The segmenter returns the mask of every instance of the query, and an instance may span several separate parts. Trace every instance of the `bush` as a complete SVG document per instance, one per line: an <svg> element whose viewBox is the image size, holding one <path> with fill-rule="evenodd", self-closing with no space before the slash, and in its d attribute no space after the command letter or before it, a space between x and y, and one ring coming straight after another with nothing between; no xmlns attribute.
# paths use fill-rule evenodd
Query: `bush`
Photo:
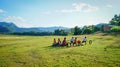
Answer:
<svg viewBox="0 0 120 67"><path fill-rule="evenodd" d="M116 26L112 27L110 31L113 32L120 33L120 26Z"/></svg>

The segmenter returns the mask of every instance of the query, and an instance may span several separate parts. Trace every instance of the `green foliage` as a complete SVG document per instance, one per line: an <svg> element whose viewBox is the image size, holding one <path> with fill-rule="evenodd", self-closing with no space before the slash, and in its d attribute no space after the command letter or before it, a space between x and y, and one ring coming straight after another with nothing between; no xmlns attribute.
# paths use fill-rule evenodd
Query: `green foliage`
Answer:
<svg viewBox="0 0 120 67"><path fill-rule="evenodd" d="M97 28L96 30L94 25L89 25L91 26L84 26L82 29L82 34L89 34L93 33L97 31Z"/></svg>
<svg viewBox="0 0 120 67"><path fill-rule="evenodd" d="M53 35L53 33L51 32L38 32L33 31L29 32L20 32L22 33L18 32L10 33L13 35L23 35L36 36L42 36L49 35Z"/></svg>
<svg viewBox="0 0 120 67"><path fill-rule="evenodd" d="M75 30L73 29L75 28L71 28L71 35L74 35Z"/></svg>
<svg viewBox="0 0 120 67"><path fill-rule="evenodd" d="M64 36L68 35L68 32L65 30L61 29L61 30L58 29L53 32L37 32L33 31L29 32L23 32L19 33L21 32L16 32L10 34L17 35L24 35L37 36L45 36L56 35L60 35Z"/></svg>
<svg viewBox="0 0 120 67"><path fill-rule="evenodd" d="M115 15L109 23L113 25L115 25L120 26L120 15Z"/></svg>
<svg viewBox="0 0 120 67"><path fill-rule="evenodd" d="M74 35L80 35L82 31L81 30L78 26L75 26L74 31Z"/></svg>
<svg viewBox="0 0 120 67"><path fill-rule="evenodd" d="M120 33L120 26L114 26L111 28L111 32L113 32Z"/></svg>
<svg viewBox="0 0 120 67"><path fill-rule="evenodd" d="M61 30L58 29L54 31L54 35L61 35L65 36L69 34L68 33L66 30L61 29Z"/></svg>
<svg viewBox="0 0 120 67"><path fill-rule="evenodd" d="M84 30L82 34L91 34L92 32L93 31L87 28L85 29Z"/></svg>
<svg viewBox="0 0 120 67"><path fill-rule="evenodd" d="M101 31L99 30L101 29L95 26L94 27L94 31L93 32Z"/></svg>
<svg viewBox="0 0 120 67"><path fill-rule="evenodd" d="M100 29L101 32L104 32L104 29L103 28L105 24L101 26Z"/></svg>

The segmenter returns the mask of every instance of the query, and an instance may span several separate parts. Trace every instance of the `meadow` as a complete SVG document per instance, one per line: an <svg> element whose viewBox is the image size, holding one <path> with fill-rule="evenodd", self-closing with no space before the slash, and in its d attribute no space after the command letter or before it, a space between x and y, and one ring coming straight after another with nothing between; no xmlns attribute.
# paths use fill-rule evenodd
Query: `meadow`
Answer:
<svg viewBox="0 0 120 67"><path fill-rule="evenodd" d="M26 36L8 35L0 35L0 67L120 67L120 35L114 35L96 34L92 34L90 35L84 35L74 36L81 40L84 36L88 36L87 37L88 40L92 40L93 42L91 45L87 43L87 44L83 46L61 47L51 47L54 38L60 38L62 41L65 36ZM73 36L66 36L67 40L68 40Z"/></svg>

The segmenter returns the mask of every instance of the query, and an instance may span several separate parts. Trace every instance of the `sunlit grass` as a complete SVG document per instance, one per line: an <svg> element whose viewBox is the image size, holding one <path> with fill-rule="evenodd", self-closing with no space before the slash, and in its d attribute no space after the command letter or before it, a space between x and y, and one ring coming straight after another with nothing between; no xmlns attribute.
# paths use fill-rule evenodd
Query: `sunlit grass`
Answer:
<svg viewBox="0 0 120 67"><path fill-rule="evenodd" d="M64 37L64 36L16 36L4 35L0 35L0 67L119 67L120 65L120 47L119 38L120 36L114 36L108 35L104 36L100 34L94 35L88 35L74 36L81 40L84 36L87 36L88 40L92 40L93 41L92 45L90 45L87 43L88 44L83 46L67 47L51 47L53 40L53 38L61 38L62 41ZM73 36L66 36L67 37L67 41L68 40Z"/></svg>

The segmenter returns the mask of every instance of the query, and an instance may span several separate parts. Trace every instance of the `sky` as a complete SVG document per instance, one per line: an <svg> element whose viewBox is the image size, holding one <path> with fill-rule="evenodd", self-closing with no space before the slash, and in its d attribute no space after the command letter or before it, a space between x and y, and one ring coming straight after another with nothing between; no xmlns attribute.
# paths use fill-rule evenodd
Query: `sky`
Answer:
<svg viewBox="0 0 120 67"><path fill-rule="evenodd" d="M94 25L100 23L109 23L112 17L113 18L115 14L120 14L120 0L0 0L0 22L12 22L18 26L21 27L45 27L58 26L69 27L69 28L77 26L82 27L80 26L90 25Z"/></svg>

